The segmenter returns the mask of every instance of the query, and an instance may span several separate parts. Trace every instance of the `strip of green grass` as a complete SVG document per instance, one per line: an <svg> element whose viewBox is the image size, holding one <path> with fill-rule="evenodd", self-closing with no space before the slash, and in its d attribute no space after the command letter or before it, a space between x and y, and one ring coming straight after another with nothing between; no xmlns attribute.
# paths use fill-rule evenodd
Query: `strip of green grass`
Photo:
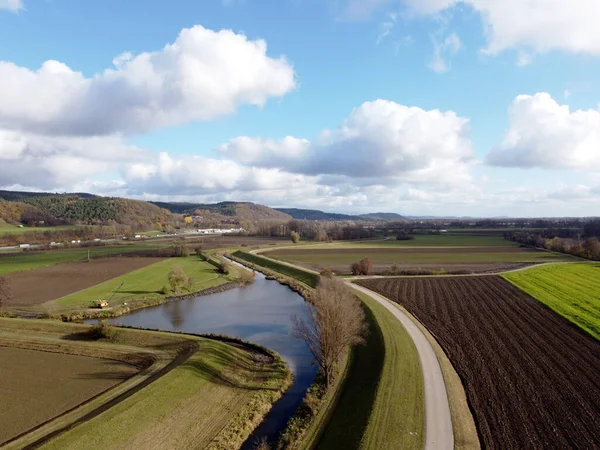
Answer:
<svg viewBox="0 0 600 450"><path fill-rule="evenodd" d="M551 265L534 268L528 270L504 274L503 278L546 305L556 312L581 328L597 339L600 339L600 264L582 264Z"/></svg>
<svg viewBox="0 0 600 450"><path fill-rule="evenodd" d="M57 305L61 309L70 309L80 307L89 307L90 302L99 299L106 299L115 288L124 283L123 287L116 294L112 304L120 304L123 300L142 297L146 299L162 297L159 292L168 282L168 273L174 265L180 266L188 276L194 278L195 282L193 289L195 291L225 283L230 280L224 277L220 277L213 266L192 256L183 258L172 258L129 273L52 302L53 305Z"/></svg>
<svg viewBox="0 0 600 450"><path fill-rule="evenodd" d="M424 440L424 395L422 374L417 351L410 337L397 319L383 307L366 295L358 294L363 303L370 331L365 344L353 350L347 378L336 409L317 447L322 449L422 449Z"/></svg>
<svg viewBox="0 0 600 450"><path fill-rule="evenodd" d="M368 241L345 244L346 248L349 246L390 247L489 247L498 247L517 246L513 242L505 240L502 236L490 236L462 235L443 234L439 235L415 235L413 240L397 240L393 237L387 240L375 241Z"/></svg>
<svg viewBox="0 0 600 450"><path fill-rule="evenodd" d="M264 267L275 271L298 280L313 288L317 286L319 278L319 276L308 272L285 265L260 256L240 251L236 251L233 255L235 257L256 265Z"/></svg>
<svg viewBox="0 0 600 450"><path fill-rule="evenodd" d="M76 225L68 225L52 227L19 227L5 222L4 220L0 219L0 236L7 234L14 234L18 235L29 232L59 231L64 230L68 230L73 229L79 227Z"/></svg>
<svg viewBox="0 0 600 450"><path fill-rule="evenodd" d="M18 271L34 269L55 264L79 260L86 259L88 255L88 250L92 258L100 256L113 255L142 250L147 250L153 248L153 246L140 246L130 245L128 246L114 246L81 248L61 249L37 252L24 252L14 255L0 255L0 275L4 275Z"/></svg>

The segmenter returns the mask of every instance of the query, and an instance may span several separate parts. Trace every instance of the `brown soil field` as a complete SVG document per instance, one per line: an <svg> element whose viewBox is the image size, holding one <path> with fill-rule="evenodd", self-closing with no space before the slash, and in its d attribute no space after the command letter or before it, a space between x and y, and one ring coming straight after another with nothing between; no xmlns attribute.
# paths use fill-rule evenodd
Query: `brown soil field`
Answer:
<svg viewBox="0 0 600 450"><path fill-rule="evenodd" d="M442 269L449 275L478 274L492 274L509 271L531 266L538 263L522 262L515 262L513 263L443 263L445 264L416 263L396 264L398 271L396 275L406 275L410 276L425 275L438 275ZM388 275L386 272L393 266L390 264L373 264L373 274L378 275ZM337 273L349 273L348 265L326 266ZM315 266L303 265L312 269L319 268L319 266Z"/></svg>
<svg viewBox="0 0 600 450"><path fill-rule="evenodd" d="M539 302L497 276L478 277L426 278L363 280L358 283L398 302L414 315L433 334L448 356L462 380L483 447L487 449L600 449L600 342L583 332Z"/></svg>
<svg viewBox="0 0 600 450"><path fill-rule="evenodd" d="M135 367L119 362L87 357L44 352L22 349L0 347L0 397L0 444L17 436L73 408L135 374Z"/></svg>
<svg viewBox="0 0 600 450"><path fill-rule="evenodd" d="M515 247L418 247L413 248L407 247L367 247L362 251L367 251L379 254L391 254L395 255L410 254L450 254L473 253L491 254L498 253L531 253L540 254L539 250L529 248ZM266 255L271 256L283 255L287 256L300 255L314 255L318 253L323 255L332 254L348 254L353 255L362 249L350 248L312 249L310 247L303 249L282 249L269 251Z"/></svg>
<svg viewBox="0 0 600 450"><path fill-rule="evenodd" d="M147 266L163 260L165 258L133 257L109 257L105 258L93 259L89 262L85 261L69 262L22 272L16 272L8 275L12 299L6 302L6 306L29 306L39 304L62 297L87 288L116 277Z"/></svg>

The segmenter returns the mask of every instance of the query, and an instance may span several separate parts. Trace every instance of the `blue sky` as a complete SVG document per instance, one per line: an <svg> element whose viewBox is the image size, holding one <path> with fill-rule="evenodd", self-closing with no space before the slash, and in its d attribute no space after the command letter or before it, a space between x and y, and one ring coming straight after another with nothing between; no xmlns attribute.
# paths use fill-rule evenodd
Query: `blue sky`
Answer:
<svg viewBox="0 0 600 450"><path fill-rule="evenodd" d="M200 201L241 200L290 207L311 207L342 212L392 211L409 214L550 216L554 215L600 215L600 48L600 6L593 0L574 0L567 11L562 0L547 0L540 6L523 5L519 0L421 0L272 0L134 1L0 0L0 141L0 187L17 189L78 190L140 198ZM152 54L150 66L141 66L141 55ZM175 52L163 49L176 41L180 44ZM114 58L127 52L131 53L115 66ZM228 38L219 30L231 30Z"/></svg>

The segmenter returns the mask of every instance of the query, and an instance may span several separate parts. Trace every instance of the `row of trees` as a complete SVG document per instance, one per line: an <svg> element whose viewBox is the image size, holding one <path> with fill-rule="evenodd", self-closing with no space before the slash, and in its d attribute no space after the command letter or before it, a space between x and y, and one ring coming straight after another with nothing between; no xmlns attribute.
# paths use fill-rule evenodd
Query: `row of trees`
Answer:
<svg viewBox="0 0 600 450"><path fill-rule="evenodd" d="M564 238L559 237L547 238L540 233L522 232L513 232L509 233L505 233L505 238L512 241L526 245L562 253L570 254L579 257L596 261L600 261L600 243L596 237L589 237L584 240L580 239Z"/></svg>

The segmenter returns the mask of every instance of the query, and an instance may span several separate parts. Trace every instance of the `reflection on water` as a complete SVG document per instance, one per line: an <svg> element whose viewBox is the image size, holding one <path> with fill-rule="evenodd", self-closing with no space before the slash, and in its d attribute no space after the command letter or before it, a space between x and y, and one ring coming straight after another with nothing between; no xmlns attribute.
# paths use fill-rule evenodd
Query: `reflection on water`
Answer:
<svg viewBox="0 0 600 450"><path fill-rule="evenodd" d="M137 311L129 315L110 320L111 322L131 326L196 333L212 333L236 336L264 346L276 351L284 358L294 375L294 383L283 398L276 403L267 417L254 434L252 439L265 436L270 440L275 440L301 401L307 389L313 381L316 371L311 354L303 341L291 335L291 316L307 317L307 307L302 297L288 288L257 273L255 282L244 287L212 295L174 302ZM252 448L249 444L244 448Z"/></svg>

